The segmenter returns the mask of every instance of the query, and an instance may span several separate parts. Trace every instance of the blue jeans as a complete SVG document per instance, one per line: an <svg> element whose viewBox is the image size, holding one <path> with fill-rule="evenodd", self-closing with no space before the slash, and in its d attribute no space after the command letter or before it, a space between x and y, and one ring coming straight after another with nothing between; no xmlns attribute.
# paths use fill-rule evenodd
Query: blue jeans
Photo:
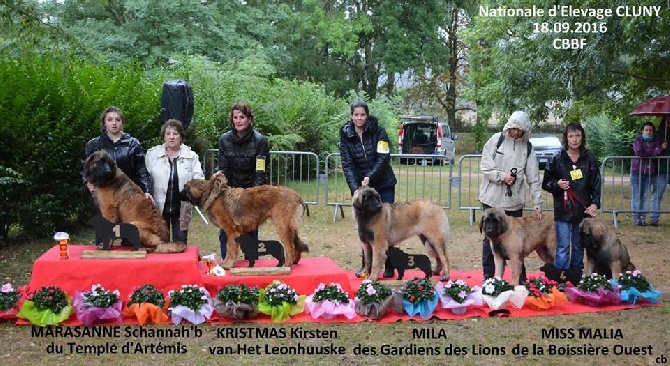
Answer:
<svg viewBox="0 0 670 366"><path fill-rule="evenodd" d="M633 210L633 218L640 220L645 218L646 214L647 201L652 181L655 181L657 175L641 174L631 174L630 180L631 182L631 210ZM660 200L658 204L660 207Z"/></svg>
<svg viewBox="0 0 670 366"><path fill-rule="evenodd" d="M221 256L222 260L225 259L227 252L227 242L228 238L226 233L224 230L220 230L219 237ZM257 241L258 239L258 228L254 229L256 230L246 233L254 237ZM245 259L247 259L246 257L245 255Z"/></svg>
<svg viewBox="0 0 670 366"><path fill-rule="evenodd" d="M555 220L556 236L556 252L554 265L559 269L583 269L583 264L584 250L580 242L579 231L579 223L577 223Z"/></svg>
<svg viewBox="0 0 670 366"><path fill-rule="evenodd" d="M656 211L650 213L650 218L657 221L660 217L660 203L662 202L663 196L667 186L669 177L668 178L668 173L658 173L655 178L652 182L651 207L651 211Z"/></svg>
<svg viewBox="0 0 670 366"><path fill-rule="evenodd" d="M378 191L379 194L382 202L385 203L394 203L395 191L395 186L386 189L382 191Z"/></svg>

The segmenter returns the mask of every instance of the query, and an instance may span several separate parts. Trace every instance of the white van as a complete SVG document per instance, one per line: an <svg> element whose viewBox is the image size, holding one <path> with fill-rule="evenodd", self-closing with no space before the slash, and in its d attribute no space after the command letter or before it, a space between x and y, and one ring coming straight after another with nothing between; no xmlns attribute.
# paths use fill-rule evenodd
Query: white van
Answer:
<svg viewBox="0 0 670 366"><path fill-rule="evenodd" d="M455 145L454 141L457 140L457 135L452 135L449 125L443 122L439 122L437 117L429 116L401 116L402 123L399 130L398 137L398 154L431 154L436 156L428 161L432 164L444 164L448 163L453 164L455 157ZM401 158L400 162L409 164L422 163L424 159L414 158Z"/></svg>

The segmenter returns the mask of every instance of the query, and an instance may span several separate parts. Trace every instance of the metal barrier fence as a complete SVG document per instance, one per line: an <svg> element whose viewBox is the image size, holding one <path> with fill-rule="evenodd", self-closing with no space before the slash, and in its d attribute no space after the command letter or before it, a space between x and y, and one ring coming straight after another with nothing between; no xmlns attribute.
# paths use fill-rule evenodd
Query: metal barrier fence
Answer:
<svg viewBox="0 0 670 366"><path fill-rule="evenodd" d="M436 156L429 154L391 154L391 162L398 181L396 188L396 201L400 202L417 199L426 199L434 202L446 209L452 209L452 191L456 189L458 210L469 210L470 226L477 222L476 211L481 209L481 203L478 198L482 175L480 171L481 155L464 155L458 161L457 165L430 164ZM269 184L286 186L297 191L307 204L318 205L321 195L325 195L325 206L334 206L333 221L337 220L337 212L344 218L344 206L351 206L351 194L342 171L339 153L328 154L322 171L319 156L310 152L282 151L272 151L269 169ZM653 181L649 189L644 210L634 211L631 206L631 184L630 166L635 156L611 156L604 158L600 168L602 180L601 212L613 214L614 226L618 228L618 214L640 212L663 214L670 213L670 202L660 200L659 210L651 210L651 194L657 194L657 188L663 180L667 189L668 174L643 176L643 180ZM203 167L206 176L210 176L217 166L218 149L208 149L203 156ZM553 196L543 190L543 211L553 211ZM670 171L670 156L649 158L666 167L666 171ZM532 210L534 205L527 188L525 210ZM444 163L440 159L436 163Z"/></svg>
<svg viewBox="0 0 670 366"><path fill-rule="evenodd" d="M639 157L633 156L609 156L604 159L601 165L602 186L601 205L601 212L613 213L614 226L618 229L618 213L631 213L640 212L649 214L654 213L659 215L662 213L670 213L670 202L663 202L662 197L668 183L668 174L644 174L639 177L641 183L637 187L637 195L641 193L646 181L646 196L644 209L633 210L631 202L631 197L633 193L633 189L630 170L632 160ZM643 158L653 164L663 168L665 172L670 171L670 157L651 157L649 158ZM652 196L656 196L659 192L662 196L658 198L659 205L658 209L653 210L651 206Z"/></svg>
<svg viewBox="0 0 670 366"><path fill-rule="evenodd" d="M478 198L483 175L480 170L481 154L463 155L458 162L458 173L454 180L453 186L459 189L458 196L458 210L468 210L469 214L470 226L478 219L475 217L476 211L482 209L482 205ZM546 191L542 191L542 198L543 202L542 211L553 211L553 196ZM528 189L527 183L523 182L526 184L524 209L528 211L534 209L534 203ZM540 183L542 180L544 171L540 171Z"/></svg>
<svg viewBox="0 0 670 366"><path fill-rule="evenodd" d="M436 155L426 154L391 154L391 163L398 182L396 186L396 201L399 202L417 199L427 199L447 209L451 209L451 185L453 169L453 165L442 165L443 160L436 160L437 164L428 164L433 161ZM351 193L343 173L339 153L332 153L325 158L325 169L327 177L325 181L325 200L327 206L334 206L333 221L336 221L338 210L342 218L344 215L343 206L351 206Z"/></svg>
<svg viewBox="0 0 670 366"><path fill-rule="evenodd" d="M319 170L320 164L319 157L315 154L311 152L285 151L271 151L270 156L268 184L288 187L293 189L299 193L305 203L309 205L318 205L319 201ZM208 149L203 156L203 169L207 178L214 172L218 165L218 149Z"/></svg>

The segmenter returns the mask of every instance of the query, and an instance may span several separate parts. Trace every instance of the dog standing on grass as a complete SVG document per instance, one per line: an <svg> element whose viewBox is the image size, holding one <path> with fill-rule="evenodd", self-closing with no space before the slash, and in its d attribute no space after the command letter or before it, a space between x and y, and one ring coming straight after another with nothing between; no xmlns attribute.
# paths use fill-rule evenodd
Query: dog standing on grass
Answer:
<svg viewBox="0 0 670 366"><path fill-rule="evenodd" d="M503 210L496 208L490 208L484 211L479 228L489 239L494 257L495 267L495 277L502 278L505 260L509 261L512 272L511 285L519 285L523 261L531 252L535 251L544 263L553 263L556 250L556 234L553 218L544 214L542 220L538 220L534 215L523 217L509 217Z"/></svg>
<svg viewBox="0 0 670 366"><path fill-rule="evenodd" d="M180 193L180 198L201 207L216 226L224 230L228 236L226 257L222 262L222 267L228 269L233 267L235 261L239 254L240 247L236 240L242 234L254 230L266 220L271 219L280 237L280 242L284 245L285 267L289 267L293 264L297 264L303 252L309 252L309 247L298 237L298 227L301 222L305 209L305 205L298 193L289 188L278 186L264 185L247 188L235 188L228 186L226 177L223 175L213 176L209 180L195 179L188 181Z"/></svg>
<svg viewBox="0 0 670 366"><path fill-rule="evenodd" d="M418 236L422 241L429 255L435 259L436 267L432 274L442 274L440 278L443 282L449 279L449 264L446 249L450 229L448 219L443 208L429 201L421 200L395 204L383 203L377 191L369 187L364 187L355 191L352 200L353 215L357 224L359 237L362 242L365 262L364 276L376 280L386 259L386 250L411 237Z"/></svg>

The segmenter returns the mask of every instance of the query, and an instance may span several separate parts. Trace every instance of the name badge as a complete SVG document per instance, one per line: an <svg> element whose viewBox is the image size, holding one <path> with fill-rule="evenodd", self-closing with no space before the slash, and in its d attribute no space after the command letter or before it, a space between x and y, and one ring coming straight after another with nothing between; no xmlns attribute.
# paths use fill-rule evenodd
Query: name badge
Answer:
<svg viewBox="0 0 670 366"><path fill-rule="evenodd" d="M379 140L377 146L377 153L386 154L387 154L390 152L389 143L385 141L383 141Z"/></svg>
<svg viewBox="0 0 670 366"><path fill-rule="evenodd" d="M581 170L582 169L578 169L570 171L570 175L573 181L574 180L578 180L583 178L583 174Z"/></svg>
<svg viewBox="0 0 670 366"><path fill-rule="evenodd" d="M258 156L256 159L256 171L265 171L265 157L263 156Z"/></svg>

